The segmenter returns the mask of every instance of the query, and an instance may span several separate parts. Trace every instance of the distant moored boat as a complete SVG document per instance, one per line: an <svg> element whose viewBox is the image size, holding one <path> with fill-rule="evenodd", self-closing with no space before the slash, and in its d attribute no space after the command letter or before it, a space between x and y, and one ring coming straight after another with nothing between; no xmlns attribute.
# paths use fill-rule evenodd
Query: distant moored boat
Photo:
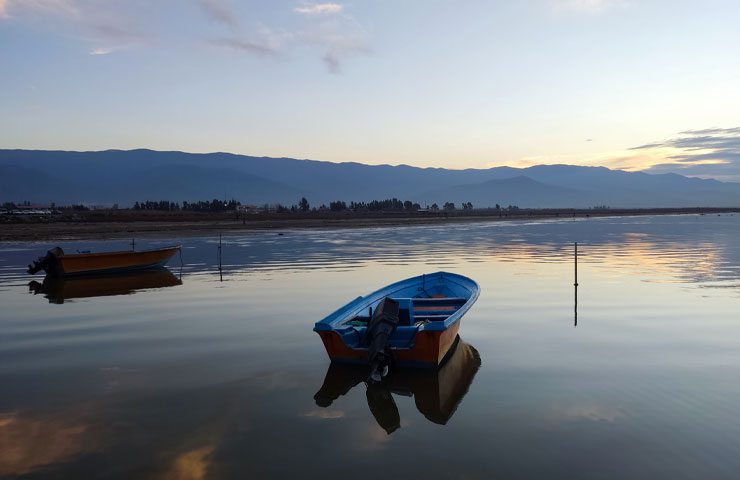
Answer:
<svg viewBox="0 0 740 480"><path fill-rule="evenodd" d="M164 267L171 257L180 250L181 246L174 246L165 248L137 251L122 251L94 253L65 254L61 248L57 247L48 251L47 255L33 262L28 269L28 274L34 274L41 270L52 276L84 275L117 273L153 269Z"/></svg>

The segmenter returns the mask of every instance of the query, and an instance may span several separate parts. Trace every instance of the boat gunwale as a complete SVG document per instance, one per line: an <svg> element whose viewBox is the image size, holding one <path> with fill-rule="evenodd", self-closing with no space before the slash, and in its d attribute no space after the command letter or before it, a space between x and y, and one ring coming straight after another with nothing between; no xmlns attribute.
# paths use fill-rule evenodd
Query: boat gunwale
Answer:
<svg viewBox="0 0 740 480"><path fill-rule="evenodd" d="M138 254L155 253L180 250L182 249L182 245L142 250L101 252L79 253L65 254L57 257L58 259L71 258L86 258L108 256L116 256Z"/></svg>
<svg viewBox="0 0 740 480"><path fill-rule="evenodd" d="M423 282L429 277L442 277L462 280L455 283L471 291L471 294L463 305L443 321L431 322L414 327L418 332L427 331L444 331L460 320L463 315L469 310L478 298L480 293L480 286L476 281L466 276L450 272L440 271L429 274L424 274L408 278L383 287L367 295L358 297L314 324L314 331L334 331L339 332L347 328L355 328L350 326L344 327L340 324L334 324L339 320L353 314L357 314L379 299L390 296L395 292L404 288L408 288L411 284Z"/></svg>

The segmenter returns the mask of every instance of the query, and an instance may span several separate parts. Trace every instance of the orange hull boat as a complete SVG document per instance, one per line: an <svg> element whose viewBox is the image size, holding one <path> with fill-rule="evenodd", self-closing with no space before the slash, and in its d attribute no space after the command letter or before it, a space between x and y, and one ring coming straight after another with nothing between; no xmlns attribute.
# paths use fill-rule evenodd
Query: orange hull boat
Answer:
<svg viewBox="0 0 740 480"><path fill-rule="evenodd" d="M455 342L463 315L469 310L478 297L480 288L476 282L464 276L447 272L436 272L406 279L384 287L364 297L359 297L315 324L314 329L320 337L330 359L338 362L370 364L374 373L378 372L378 365L417 366L436 367L443 361Z"/></svg>
<svg viewBox="0 0 740 480"><path fill-rule="evenodd" d="M441 363L454 343L460 325L458 321L445 331L425 332L419 332L416 336L414 346L408 349L392 349L391 353L395 364L410 366L435 366ZM331 331L318 332L324 344L327 353L331 360L352 363L362 363L367 361L368 355L368 348L352 348L346 345L338 333Z"/></svg>
<svg viewBox="0 0 740 480"><path fill-rule="evenodd" d="M39 258L33 265L29 265L29 273L33 274L41 270L45 270L47 274L54 276L83 275L91 275L117 273L160 268L164 267L171 257L181 249L180 245L166 248L140 251L124 251L97 253L65 254L61 248L57 247L49 251L45 257Z"/></svg>

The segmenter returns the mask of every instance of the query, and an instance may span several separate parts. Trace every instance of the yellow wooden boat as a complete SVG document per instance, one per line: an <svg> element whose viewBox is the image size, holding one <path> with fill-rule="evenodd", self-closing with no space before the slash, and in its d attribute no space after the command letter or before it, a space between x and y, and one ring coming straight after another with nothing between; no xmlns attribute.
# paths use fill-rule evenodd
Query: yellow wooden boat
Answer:
<svg viewBox="0 0 740 480"><path fill-rule="evenodd" d="M164 248L138 251L121 251L111 252L66 254L59 246L48 251L46 256L40 258L29 265L28 273L34 274L41 270L52 276L87 275L109 274L134 271L155 269L164 267L171 257L182 248L178 245Z"/></svg>

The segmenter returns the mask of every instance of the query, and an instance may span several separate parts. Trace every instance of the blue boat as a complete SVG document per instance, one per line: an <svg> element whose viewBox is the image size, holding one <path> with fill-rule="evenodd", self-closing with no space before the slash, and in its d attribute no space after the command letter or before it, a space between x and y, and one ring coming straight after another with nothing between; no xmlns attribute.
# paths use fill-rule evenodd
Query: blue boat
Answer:
<svg viewBox="0 0 740 480"><path fill-rule="evenodd" d="M442 362L456 339L462 317L479 297L480 287L476 282L465 276L447 272L437 272L413 277L384 287L364 297L359 297L315 324L314 330L320 335L331 361L373 364L376 353L386 357L387 363L403 366L417 366L436 367Z"/></svg>

